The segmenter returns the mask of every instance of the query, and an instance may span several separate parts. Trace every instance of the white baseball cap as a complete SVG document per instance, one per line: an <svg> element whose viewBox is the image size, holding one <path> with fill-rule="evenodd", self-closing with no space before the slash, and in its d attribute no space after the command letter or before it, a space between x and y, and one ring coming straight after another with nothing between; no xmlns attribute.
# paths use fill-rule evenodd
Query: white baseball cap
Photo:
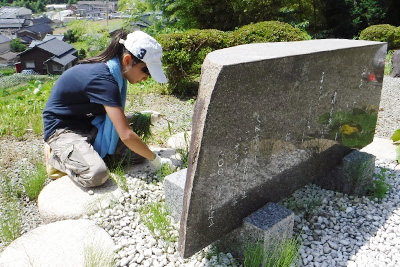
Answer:
<svg viewBox="0 0 400 267"><path fill-rule="evenodd" d="M164 83L168 82L162 68L162 47L154 38L147 34L141 31L136 31L128 34L126 40L120 39L119 43L123 44L128 51L129 51L136 57L145 63L150 73L154 80L160 83Z"/></svg>

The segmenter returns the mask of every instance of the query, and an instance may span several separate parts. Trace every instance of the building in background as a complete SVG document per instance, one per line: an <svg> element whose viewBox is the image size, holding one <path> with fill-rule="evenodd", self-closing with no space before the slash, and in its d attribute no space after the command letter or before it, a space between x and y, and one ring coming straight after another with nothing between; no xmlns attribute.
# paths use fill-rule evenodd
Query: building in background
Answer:
<svg viewBox="0 0 400 267"><path fill-rule="evenodd" d="M77 63L78 59L78 53L76 49L71 45L65 42L61 41L56 38L53 38L34 46L19 54L20 60L20 65L22 70L29 69L41 74L60 74Z"/></svg>

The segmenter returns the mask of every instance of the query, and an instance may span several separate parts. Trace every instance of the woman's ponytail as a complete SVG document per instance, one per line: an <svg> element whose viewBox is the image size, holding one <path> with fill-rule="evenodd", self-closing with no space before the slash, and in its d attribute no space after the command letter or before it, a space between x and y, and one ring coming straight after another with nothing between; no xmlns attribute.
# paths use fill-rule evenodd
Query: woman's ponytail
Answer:
<svg viewBox="0 0 400 267"><path fill-rule="evenodd" d="M121 39L126 39L127 35L127 33L123 30L118 30L113 34L111 43L110 44L106 49L105 51L100 54L96 56L79 61L79 63L92 63L105 62L115 57L121 58L122 54L126 51L127 51L123 45L119 43L120 38Z"/></svg>

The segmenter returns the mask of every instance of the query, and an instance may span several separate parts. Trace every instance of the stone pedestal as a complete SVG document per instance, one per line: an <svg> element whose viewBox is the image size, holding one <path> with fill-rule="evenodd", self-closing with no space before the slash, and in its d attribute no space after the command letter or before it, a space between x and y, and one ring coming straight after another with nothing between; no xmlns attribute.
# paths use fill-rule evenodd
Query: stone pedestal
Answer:
<svg viewBox="0 0 400 267"><path fill-rule="evenodd" d="M248 247L255 249L258 246L263 249L265 256L278 248L280 243L292 238L294 221L294 213L291 211L275 203L268 203L268 204L245 218L242 226L229 233L219 240L216 244L219 250L224 251L229 251L234 257L243 261L245 252Z"/></svg>
<svg viewBox="0 0 400 267"><path fill-rule="evenodd" d="M244 252L249 244L251 246L259 245L264 248L265 253L272 247L276 247L282 241L292 237L294 218L293 212L275 203L269 203L244 219L242 226L232 231L216 242L217 247L222 251L229 251L236 257L240 259L244 259ZM166 205L173 218L178 221L181 220L185 183L186 182L187 168L166 177L164 181L164 188Z"/></svg>
<svg viewBox="0 0 400 267"><path fill-rule="evenodd" d="M338 166L334 168L325 176L319 178L314 182L323 188L351 195L364 196L367 192L367 187L372 185L373 176L375 169L375 156L371 154L357 150L354 150L343 158Z"/></svg>

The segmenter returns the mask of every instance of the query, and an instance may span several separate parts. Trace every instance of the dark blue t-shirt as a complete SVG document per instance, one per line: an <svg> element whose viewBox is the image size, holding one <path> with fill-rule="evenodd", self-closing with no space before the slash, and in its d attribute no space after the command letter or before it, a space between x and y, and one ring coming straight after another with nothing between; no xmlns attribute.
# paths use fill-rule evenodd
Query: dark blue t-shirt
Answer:
<svg viewBox="0 0 400 267"><path fill-rule="evenodd" d="M94 63L90 64L85 64L77 65L69 69L61 75L52 88L50 95L43 112L44 136L45 141L58 129L81 130L88 131L93 127L91 123L95 116L102 115L106 113L103 105L116 107L121 106L121 98L117 83L105 63Z"/></svg>

